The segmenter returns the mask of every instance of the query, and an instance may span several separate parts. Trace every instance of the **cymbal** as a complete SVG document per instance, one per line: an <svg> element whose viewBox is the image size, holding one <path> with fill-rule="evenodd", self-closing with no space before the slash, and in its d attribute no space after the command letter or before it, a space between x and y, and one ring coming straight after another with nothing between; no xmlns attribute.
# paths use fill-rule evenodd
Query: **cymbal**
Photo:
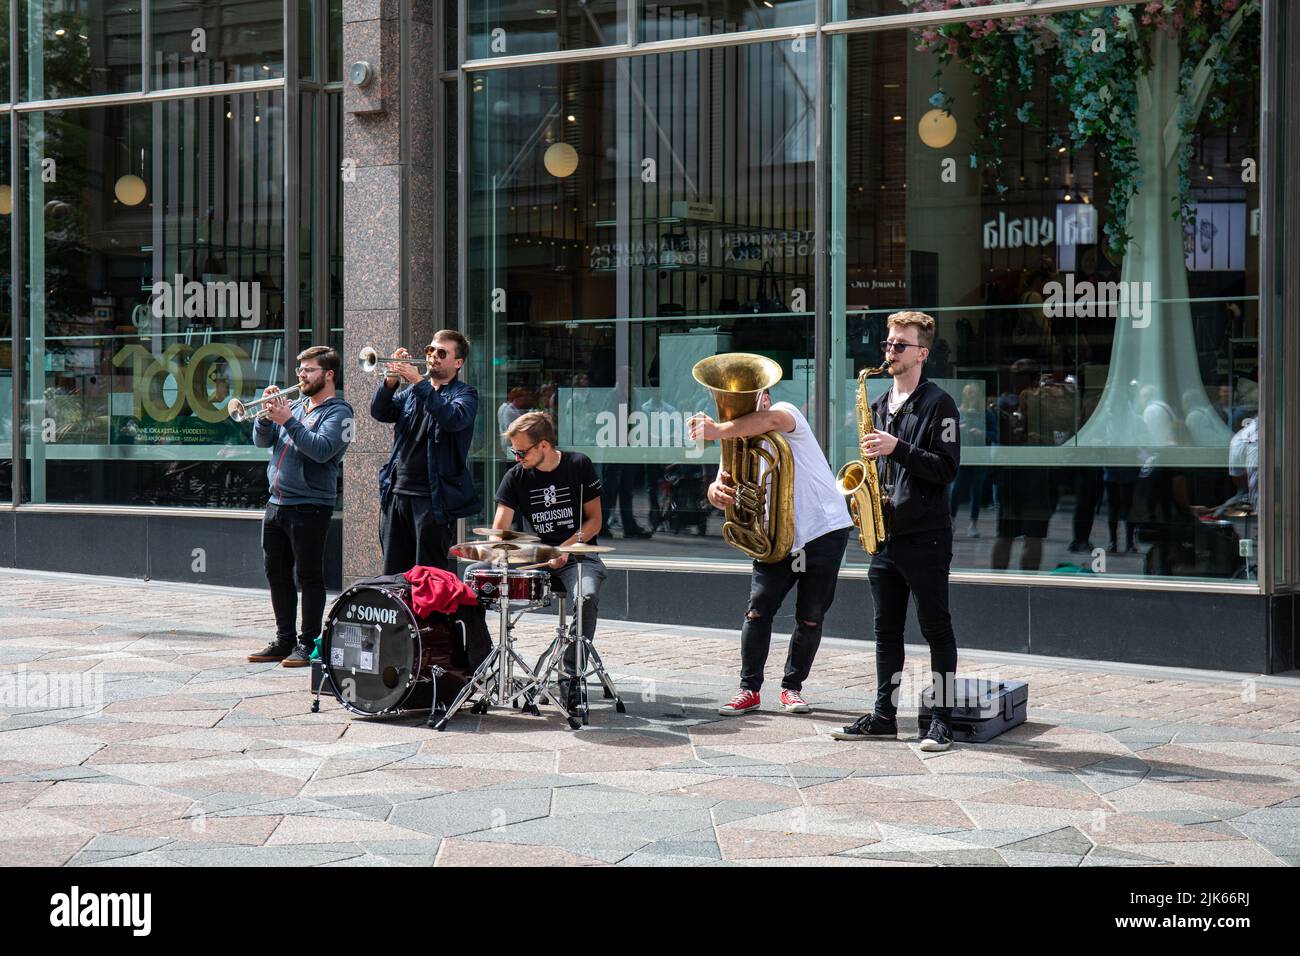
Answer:
<svg viewBox="0 0 1300 956"><path fill-rule="evenodd" d="M487 527L472 528L472 533L486 537L493 537L503 541L525 541L536 542L540 540L537 535L508 529L499 529Z"/></svg>
<svg viewBox="0 0 1300 956"><path fill-rule="evenodd" d="M615 548L608 546L593 545L584 543L577 543L570 545L560 546L555 549L561 553L574 555L595 554L611 552L615 550Z"/></svg>
<svg viewBox="0 0 1300 956"><path fill-rule="evenodd" d="M511 563L526 563L522 560L515 560L518 556L509 552L519 551L521 546L507 542L464 541L454 544L449 550L449 555L469 561L482 561L499 562L505 555Z"/></svg>
<svg viewBox="0 0 1300 956"><path fill-rule="evenodd" d="M465 541L452 546L449 550L449 555L469 561L483 561L499 564L504 556L508 565L520 565L552 560L560 556L561 551L552 547L529 542L512 543L508 542Z"/></svg>

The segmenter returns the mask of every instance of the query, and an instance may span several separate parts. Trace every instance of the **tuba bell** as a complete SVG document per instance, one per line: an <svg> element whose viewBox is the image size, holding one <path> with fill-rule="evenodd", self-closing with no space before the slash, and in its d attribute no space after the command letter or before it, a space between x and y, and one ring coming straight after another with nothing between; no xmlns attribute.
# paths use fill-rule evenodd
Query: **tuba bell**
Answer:
<svg viewBox="0 0 1300 956"><path fill-rule="evenodd" d="M721 441L721 468L730 474L735 484L735 501L724 510L723 540L758 562L777 563L788 555L793 542L793 457L786 438L773 430L757 436ZM711 392L717 405L717 421L727 422L756 411L760 394L781 380L781 366L770 358L748 353L725 353L701 360L693 368L693 378Z"/></svg>
<svg viewBox="0 0 1300 956"><path fill-rule="evenodd" d="M860 453L857 458L846 463L836 474L836 485L841 494L847 497L851 517L859 532L859 543L868 554L876 554L884 544L887 534L883 512L877 461L873 458L863 458ZM886 372L890 364L888 361L878 367L863 369L858 378L856 409L859 451L865 435L874 429L870 405L867 399L866 378Z"/></svg>

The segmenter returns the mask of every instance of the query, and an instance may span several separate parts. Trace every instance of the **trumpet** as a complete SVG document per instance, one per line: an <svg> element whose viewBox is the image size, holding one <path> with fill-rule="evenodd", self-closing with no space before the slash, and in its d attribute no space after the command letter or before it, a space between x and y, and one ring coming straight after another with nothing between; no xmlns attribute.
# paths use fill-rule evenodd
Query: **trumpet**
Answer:
<svg viewBox="0 0 1300 956"><path fill-rule="evenodd" d="M287 399L295 397L301 391L302 382L291 387L281 390L257 400L246 402L233 398L228 402L228 413L230 418L237 422L243 422L250 419L261 420L267 416L267 405L271 400L283 398Z"/></svg>
<svg viewBox="0 0 1300 956"><path fill-rule="evenodd" d="M412 357L385 357L379 356L377 350L369 345L360 350L358 358L358 365L361 371L368 373L373 371L381 365L391 363L420 365L422 360ZM427 362L427 351L425 361Z"/></svg>

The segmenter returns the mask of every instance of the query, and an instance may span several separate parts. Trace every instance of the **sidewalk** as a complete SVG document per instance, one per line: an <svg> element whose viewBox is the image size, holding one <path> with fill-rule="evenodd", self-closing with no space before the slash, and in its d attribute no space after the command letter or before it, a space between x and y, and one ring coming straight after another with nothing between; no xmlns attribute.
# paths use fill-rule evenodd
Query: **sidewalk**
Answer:
<svg viewBox="0 0 1300 956"><path fill-rule="evenodd" d="M330 700L312 715L306 671L243 662L273 631L268 595L257 592L0 570L0 860L9 865L837 865L1284 865L1300 863L1300 680L963 653L959 671L1030 682L1030 721L993 742L922 755L905 695L901 742L841 743L827 734L862 713L875 682L870 644L825 641L805 694L817 712L795 717L774 711L785 646L774 640L762 713L720 718L715 707L735 690L739 656L736 636L612 622L601 627L596 641L628 707L624 716L594 695L592 725L574 733L546 706L541 719L498 709L481 718L462 712L444 734L430 731L421 715L394 721L354 719ZM534 654L549 638L553 618L527 614L518 632ZM47 702L74 685L100 706L55 708ZM928 664L920 648L909 648L908 670Z"/></svg>

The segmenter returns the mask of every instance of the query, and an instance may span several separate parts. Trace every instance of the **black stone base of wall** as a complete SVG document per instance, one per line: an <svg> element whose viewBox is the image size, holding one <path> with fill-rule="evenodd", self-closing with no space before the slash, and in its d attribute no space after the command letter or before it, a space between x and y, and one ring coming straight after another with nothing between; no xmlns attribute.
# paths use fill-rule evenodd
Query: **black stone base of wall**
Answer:
<svg viewBox="0 0 1300 956"><path fill-rule="evenodd" d="M1297 668L1296 597L1128 589L952 583L951 606L959 647L1095 660L1256 673L1276 673ZM65 514L0 511L0 566L264 589L259 520L186 516ZM739 629L749 596L748 574L612 568L601 596L601 617L674 626ZM842 577L824 633L831 637L872 640L872 604L866 579ZM335 518L327 545L327 583L332 590L341 586L341 521ZM775 632L790 632L794 622L792 596L776 620ZM912 610L906 635L909 643L924 644ZM202 571L196 569L196 549L203 549Z"/></svg>
<svg viewBox="0 0 1300 956"><path fill-rule="evenodd" d="M260 520L212 517L32 512L0 512L0 566L237 587L265 588ZM329 589L340 588L342 521L336 515L327 540L326 579Z"/></svg>
<svg viewBox="0 0 1300 956"><path fill-rule="evenodd" d="M1273 596L1025 585L952 583L951 608L959 647L1060 657L1255 673L1277 673L1297 667L1294 595ZM748 601L750 579L744 574L612 569L601 595L601 617L695 627L716 627L739 630ZM824 632L826 636L872 641L872 604L868 582L861 578L841 578ZM792 594L775 622L775 633L788 633L794 626ZM907 642L924 644L913 609L909 611Z"/></svg>

